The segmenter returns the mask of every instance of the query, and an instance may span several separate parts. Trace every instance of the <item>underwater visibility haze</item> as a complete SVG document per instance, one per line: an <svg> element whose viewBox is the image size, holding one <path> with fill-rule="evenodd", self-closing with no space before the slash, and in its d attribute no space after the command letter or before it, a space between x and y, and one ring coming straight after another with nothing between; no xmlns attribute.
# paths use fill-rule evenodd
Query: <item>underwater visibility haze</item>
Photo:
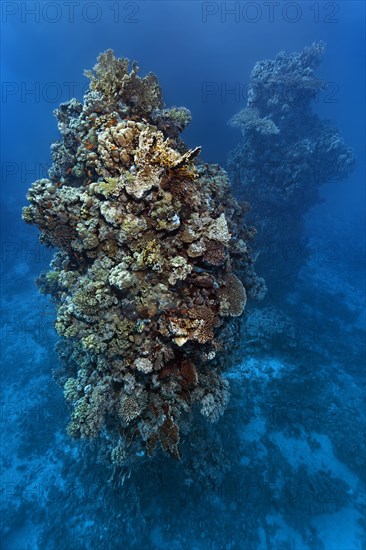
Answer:
<svg viewBox="0 0 366 550"><path fill-rule="evenodd" d="M2 211L1 514L1 547L7 550L169 549L176 550L365 550L365 431L365 5L361 2L158 2L2 2Z"/></svg>

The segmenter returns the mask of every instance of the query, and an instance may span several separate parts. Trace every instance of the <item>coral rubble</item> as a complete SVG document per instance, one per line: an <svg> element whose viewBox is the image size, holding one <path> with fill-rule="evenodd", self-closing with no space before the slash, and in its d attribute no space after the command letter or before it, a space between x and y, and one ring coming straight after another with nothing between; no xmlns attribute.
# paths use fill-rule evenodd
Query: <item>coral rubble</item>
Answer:
<svg viewBox="0 0 366 550"><path fill-rule="evenodd" d="M316 70L322 58L326 46L321 41L306 48L301 52L292 54L279 53L275 59L258 62L252 71L245 108L231 118L230 124L242 131L242 142L229 154L228 170L240 198L250 198L252 209L248 219L258 228L257 246L259 255L257 266L269 282L270 295L277 296L280 302L296 280L299 270L308 257L309 251L304 230L304 217L311 207L320 202L319 188L325 183L346 178L353 169L354 161L353 153L330 122L321 120L312 110L312 102L320 97L329 97L333 90L326 90L327 85L316 76Z"/></svg>
<svg viewBox="0 0 366 550"><path fill-rule="evenodd" d="M227 175L219 166L196 163L200 148L188 150L178 135L190 121L190 112L184 108L163 108L161 92L155 75L139 78L135 64L130 71L128 60L115 58L110 50L100 56L94 70L86 73L92 81L82 104L74 99L61 105L55 112L62 139L52 146L53 163L48 178L36 181L28 192L29 205L23 209L23 220L40 228L42 242L57 249L49 272L41 275L38 282L41 290L52 295L57 307L56 329L61 339L58 347L63 367L57 371L57 379L63 385L65 397L72 410L68 433L74 437L92 438L103 436L112 463L123 465L137 456L152 455L158 446L179 459L180 421L183 412L188 417L194 403L209 420L216 421L222 413L228 400L228 384L220 375L225 340L232 318L242 315L248 297L262 297L265 283L255 275L248 242L254 232L243 223L247 205L238 203L232 196Z"/></svg>

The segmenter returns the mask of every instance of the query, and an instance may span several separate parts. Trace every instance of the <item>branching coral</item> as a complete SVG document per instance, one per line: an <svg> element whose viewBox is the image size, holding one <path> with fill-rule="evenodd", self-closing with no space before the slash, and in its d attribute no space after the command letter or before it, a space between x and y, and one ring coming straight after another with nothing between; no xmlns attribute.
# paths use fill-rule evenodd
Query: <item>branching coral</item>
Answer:
<svg viewBox="0 0 366 550"><path fill-rule="evenodd" d="M42 241L58 248L49 273L40 277L39 286L52 295L57 307L56 329L63 340L59 351L65 368L57 373L72 411L69 433L76 437L94 437L103 432L112 462L121 464L145 453L151 455L158 446L179 459L180 417L197 402L209 420L217 420L229 399L227 386L220 376L221 360L219 340L224 327L229 332L230 316L239 316L244 309L247 291L250 295L265 287L262 280L256 278L247 242L251 234L243 220L247 207L236 202L231 193L227 175L219 166L194 163L200 149L187 150L178 136L190 118L186 109L162 109L160 89L154 75L139 79L135 65L129 73L127 60L116 59L110 51L101 55L93 73L88 72L92 82L82 104L73 99L56 111L62 138L52 149L54 162L48 179L35 182L27 194L31 205L24 209L24 220L40 227Z"/></svg>
<svg viewBox="0 0 366 550"><path fill-rule="evenodd" d="M116 58L112 50L107 50L98 57L98 62L92 71L85 71L85 75L91 79L90 89L100 93L103 97L104 101L111 105L115 105L118 101L121 107L128 106L130 114L135 114L139 116L150 113L155 109L161 107L162 103L161 93L156 76L150 73L142 79L137 76L138 70L137 64L133 62L131 71L129 71L129 59L124 59Z"/></svg>

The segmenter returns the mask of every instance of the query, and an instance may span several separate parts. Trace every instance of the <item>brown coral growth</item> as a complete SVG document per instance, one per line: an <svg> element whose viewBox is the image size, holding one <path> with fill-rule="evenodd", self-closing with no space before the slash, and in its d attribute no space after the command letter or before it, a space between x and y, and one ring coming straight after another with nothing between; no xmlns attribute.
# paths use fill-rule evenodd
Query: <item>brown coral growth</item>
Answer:
<svg viewBox="0 0 366 550"><path fill-rule="evenodd" d="M227 331L231 316L240 315L244 309L247 289L261 285L253 270L243 219L244 211L231 194L227 174L217 165L195 164L200 147L188 151L178 136L191 117L185 108L162 109L161 93L155 75L139 78L135 64L130 71L128 60L117 59L110 50L100 56L94 72L88 72L92 82L82 104L73 99L56 110L62 140L52 146L53 163L48 180L35 181L28 194L29 206L24 209L24 220L39 227L46 242L57 248L50 273L39 278L39 284L57 303L56 329L62 339L60 350L65 372L58 368L58 379L64 387L72 411L69 433L76 437L95 437L102 433L113 463L133 461L145 453L151 455L159 447L178 458L180 417L191 410L191 404L198 402L204 415L216 421L227 403L227 385L220 376L221 360L219 337L224 327Z"/></svg>
<svg viewBox="0 0 366 550"><path fill-rule="evenodd" d="M231 316L235 317L239 316L243 313L247 299L245 288L240 280L235 274L231 273L226 276L224 282L225 284L220 292L220 314L223 316Z"/></svg>

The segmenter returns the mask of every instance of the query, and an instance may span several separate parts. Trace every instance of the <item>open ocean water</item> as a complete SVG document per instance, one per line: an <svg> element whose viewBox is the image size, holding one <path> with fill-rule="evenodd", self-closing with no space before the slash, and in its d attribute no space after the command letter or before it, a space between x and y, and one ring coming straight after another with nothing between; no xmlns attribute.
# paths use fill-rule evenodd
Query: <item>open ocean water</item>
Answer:
<svg viewBox="0 0 366 550"><path fill-rule="evenodd" d="M5 1L1 2L2 133L1 154L1 550L365 550L365 419L365 4L361 1L147 1Z"/></svg>

